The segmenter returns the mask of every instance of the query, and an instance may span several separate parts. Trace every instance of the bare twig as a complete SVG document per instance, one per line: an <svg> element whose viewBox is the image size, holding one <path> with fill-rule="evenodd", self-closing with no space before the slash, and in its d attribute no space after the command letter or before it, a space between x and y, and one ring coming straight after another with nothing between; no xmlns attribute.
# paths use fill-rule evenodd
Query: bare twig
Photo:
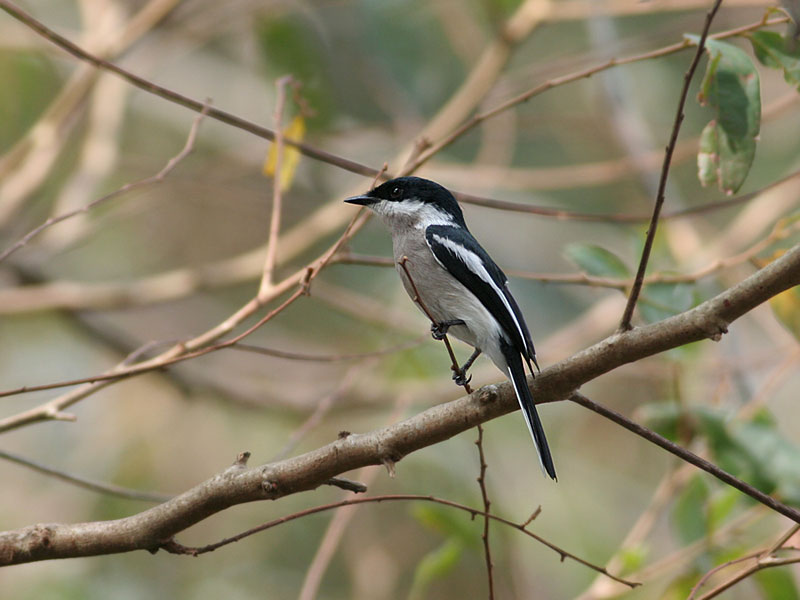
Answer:
<svg viewBox="0 0 800 600"><path fill-rule="evenodd" d="M81 384L108 381L114 381L165 368L174 364L193 359L234 345L273 318L300 297L307 293L302 285L280 305L268 313L255 324L242 333L229 340L191 352L187 352L170 358L157 357L152 360L134 364L129 366L123 365L117 371L81 378L46 384L27 386L4 391L0 391L0 397L5 397L20 394L72 386ZM0 432L5 430L4 423L0 421Z"/></svg>
<svg viewBox="0 0 800 600"><path fill-rule="evenodd" d="M642 287L645 274L655 236L661 209L665 199L666 185L673 154L682 122L684 118L684 109L690 85L705 48L705 42L709 32L711 24L723 0L716 0L711 10L707 13L704 26L692 61L684 77L684 82L680 95L671 134L666 149L655 202L641 257L637 271L619 327L619 331L623 332L631 329L631 319Z"/></svg>
<svg viewBox="0 0 800 600"><path fill-rule="evenodd" d="M490 600L494 600L494 590L493 567L489 536L490 512L491 502L488 495L485 476L487 467L483 445L483 425L477 424L478 437L475 443L478 449L479 457L479 475L477 479L480 488L484 510L484 522L482 536L488 583L488 596Z"/></svg>
<svg viewBox="0 0 800 600"><path fill-rule="evenodd" d="M233 345L251 333L283 310L302 295L307 294L309 284L328 264L344 243L367 221L360 214L355 216L338 240L323 254L307 266L274 287L269 299L277 297L297 285L295 292L279 306L242 334L215 346L210 344L231 330L253 314L266 303L267 299L255 297L218 325L189 341L180 344L147 361L126 366L118 366L107 373L92 377L35 387L39 389L50 389L83 383L88 385L22 413L0 420L0 432L18 428L32 423L55 419L74 420L75 416L62 412L68 407L90 395L109 383L157 369ZM35 386L27 386L4 393L10 395L32 391Z"/></svg>
<svg viewBox="0 0 800 600"><path fill-rule="evenodd" d="M579 392L574 392L568 399L597 413L675 455L687 462L696 466L768 507L800 524L800 511L785 504L766 494L749 484L737 478L710 462L681 447L653 431L632 421L623 415L594 402Z"/></svg>
<svg viewBox="0 0 800 600"><path fill-rule="evenodd" d="M236 542L249 536L299 518L342 507L370 503L376 503L400 501L423 501L436 503L469 513L473 517L482 516L511 527L534 539L557 553L562 561L568 558L602 574L631 588L638 587L638 583L622 579L607 572L604 568L583 559L559 547L527 529L529 522L517 523L490 513L448 500L428 495L402 494L394 494L350 499L315 507L294 513L268 522L215 543L200 547L187 547L180 544L171 539L160 546L169 553L196 556L213 551L228 544Z"/></svg>
<svg viewBox="0 0 800 600"><path fill-rule="evenodd" d="M399 262L399 263L409 281L414 293L413 301L418 304L424 313L429 319L434 326L438 324L420 297L418 290L409 272L407 265L410 262L405 255ZM445 333L442 339L452 363L451 368L455 373L459 373L459 367L457 359L448 338ZM468 380L463 386L467 394L471 394L472 392Z"/></svg>
<svg viewBox="0 0 800 600"><path fill-rule="evenodd" d="M621 58L613 58L601 64L549 80L500 104L493 108L476 115L464 123L447 136L432 144L408 167L410 171L416 170L446 147L450 145L483 122L513 107L525 102L538 95L556 87L590 77L605 70L623 65L661 57L678 52L690 47L691 42L685 39L680 42L644 53ZM787 16L773 19L761 19L753 23L712 35L712 39L725 39L765 27L784 23L788 21Z"/></svg>
<svg viewBox="0 0 800 600"><path fill-rule="evenodd" d="M775 555L781 550L792 550L796 551L800 549L787 547L785 545L791 537L795 535L800 529L800 525L794 525L778 538L778 540L765 549L758 551L730 560L715 567L703 575L693 587L687 600L694 600L702 587L716 574L729 567L753 559L753 564L720 584L702 596L699 600L710 600L739 582L761 570L777 566L800 563L800 556L791 557L782 559Z"/></svg>
<svg viewBox="0 0 800 600"><path fill-rule="evenodd" d="M259 296L267 295L273 284L273 274L276 262L282 206L282 167L284 146L283 123L283 116L286 97L286 86L292 82L292 76L283 76L276 83L277 97L274 115L275 129L275 138L274 142L275 158L272 192L272 208L266 253L262 276L259 288Z"/></svg>
<svg viewBox="0 0 800 600"><path fill-rule="evenodd" d="M51 42L75 57L91 64L98 68L114 73L138 88L200 113L203 109L203 103L157 84L90 53L54 31L13 3L7 0L0 0L0 8ZM377 170L370 167L294 140L285 140L286 144L295 147L303 154L311 158L334 165L351 172L367 176L374 176ZM271 141L275 141L275 132L227 112L211 107L207 112L209 117Z"/></svg>
<svg viewBox="0 0 800 600"><path fill-rule="evenodd" d="M20 456L12 453L0 450L0 458L4 459L29 468L33 470L79 487L100 493L115 496L126 499L160 503L168 500L173 497L167 494L143 491L127 488L104 482L100 482L69 473Z"/></svg>
<svg viewBox="0 0 800 600"><path fill-rule="evenodd" d="M147 186L160 183L172 172L177 165L191 153L194 148L200 124L206 114L208 107L208 100L205 106L193 121L187 140L179 153L170 159L167 163L157 174L125 185L118 189L79 208L48 219L43 223L29 232L17 242L0 254L0 263L7 258L45 230L54 225L81 214L86 213L97 206L126 193Z"/></svg>
<svg viewBox="0 0 800 600"><path fill-rule="evenodd" d="M319 400L314 411L303 423L290 434L289 438L282 448L273 456L272 461L284 459L295 449L298 443L314 428L319 425L335 403L350 389L360 372L367 366L370 361L368 363L351 366L344 374L336 388Z"/></svg>
<svg viewBox="0 0 800 600"><path fill-rule="evenodd" d="M232 345L232 349L275 357L290 360L317 362L330 362L353 361L394 354L416 347L428 339L429 335L425 334L411 341L372 351L360 353L348 353L324 355L320 354L309 354L286 351L240 343Z"/></svg>
<svg viewBox="0 0 800 600"><path fill-rule="evenodd" d="M530 214L554 219L587 222L628 223L632 224L648 222L653 215L619 213L613 214L590 213L504 200L473 195L455 191L456 198L461 202L493 209ZM760 189L731 198L727 198L699 205L671 211L663 212L660 217L660 221L691 217L726 209L746 203L758 197L765 192L775 188L799 176L800 171L796 171L784 177L776 180Z"/></svg>
<svg viewBox="0 0 800 600"><path fill-rule="evenodd" d="M752 261L752 259L778 241L783 240L800 231L800 222L788 223L779 220L773 227L770 233L741 252L728 257L714 260L705 266L687 274L655 273L645 277L643 281L644 285L660 283L676 284L685 283L694 283L720 271ZM593 276L586 273L536 273L511 269L505 271L509 276L548 283L565 284L616 289L625 292L635 283L633 278L617 278ZM394 265L393 259L387 257L346 254L337 255L334 260L338 263L371 266L389 267Z"/></svg>
<svg viewBox="0 0 800 600"><path fill-rule="evenodd" d="M348 525L356 514L358 507L342 507L337 509L331 519L307 571L297 600L312 600L316 597L324 575L345 532ZM397 395L394 407L386 421L391 424L398 419L407 406L412 396L406 394ZM381 470L370 467L364 467L357 472L358 479L363 481L370 486Z"/></svg>
<svg viewBox="0 0 800 600"><path fill-rule="evenodd" d="M477 115L444 139L428 148L410 165L403 169L403 173L411 173L444 148L485 120L550 89L588 77L607 69L623 65L668 55L683 50L691 44L685 40L678 43L645 53L628 57L610 60L605 63L571 74L550 80L484 113ZM60 35L8 0L0 0L0 7L15 18L70 54L97 67L113 72L143 90L198 112L202 109L202 103L140 77L108 61L93 55ZM286 144L295 147L306 156L334 165L351 172L367 176L374 176L378 173L376 169L299 142L286 139ZM275 140L275 132L227 112L213 108L208 111L208 116L271 141ZM757 29L787 22L787 17L764 20L713 35L713 39L725 39ZM515 32L514 39L519 41L519 30L529 31L529 27L520 27L516 24L508 23ZM488 78L482 73L483 80Z"/></svg>

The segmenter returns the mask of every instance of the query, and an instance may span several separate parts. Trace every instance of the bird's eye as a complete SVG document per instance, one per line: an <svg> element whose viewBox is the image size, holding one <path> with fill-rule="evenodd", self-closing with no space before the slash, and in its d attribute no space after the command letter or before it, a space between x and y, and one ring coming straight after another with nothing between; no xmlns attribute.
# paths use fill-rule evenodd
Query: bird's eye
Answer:
<svg viewBox="0 0 800 600"><path fill-rule="evenodd" d="M400 187L395 187L391 190L390 195L390 197L395 200L400 198L402 194L402 191Z"/></svg>

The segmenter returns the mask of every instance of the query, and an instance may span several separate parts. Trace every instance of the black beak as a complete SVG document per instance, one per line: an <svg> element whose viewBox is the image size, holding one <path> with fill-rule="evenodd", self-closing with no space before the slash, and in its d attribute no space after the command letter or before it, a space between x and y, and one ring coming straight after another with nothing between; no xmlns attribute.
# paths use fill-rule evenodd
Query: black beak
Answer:
<svg viewBox="0 0 800 600"><path fill-rule="evenodd" d="M367 194L363 195L350 197L344 200L344 202L358 205L367 206L374 203L379 200Z"/></svg>

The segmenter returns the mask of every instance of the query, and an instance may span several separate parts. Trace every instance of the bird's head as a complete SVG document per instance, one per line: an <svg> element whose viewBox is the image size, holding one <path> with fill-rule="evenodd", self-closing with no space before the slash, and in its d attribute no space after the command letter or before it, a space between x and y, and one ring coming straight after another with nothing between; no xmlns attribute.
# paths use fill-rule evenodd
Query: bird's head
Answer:
<svg viewBox="0 0 800 600"><path fill-rule="evenodd" d="M416 177L400 177L386 182L362 195L347 198L345 202L368 207L381 217L389 225L403 225L423 228L433 224L440 225L456 225L465 226L462 211L452 193L442 186L432 181Z"/></svg>

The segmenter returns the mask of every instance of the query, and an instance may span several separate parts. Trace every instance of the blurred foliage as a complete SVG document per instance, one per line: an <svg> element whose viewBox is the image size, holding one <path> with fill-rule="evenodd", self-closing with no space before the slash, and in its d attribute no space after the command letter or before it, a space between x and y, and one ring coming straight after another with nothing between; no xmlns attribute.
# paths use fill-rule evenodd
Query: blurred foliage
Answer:
<svg viewBox="0 0 800 600"><path fill-rule="evenodd" d="M631 272L622 260L611 251L596 245L578 243L574 243L565 247L565 255L583 271L590 275L601 277L626 278L631 277Z"/></svg>
<svg viewBox="0 0 800 600"><path fill-rule="evenodd" d="M749 36L755 55L762 64L768 67L783 70L785 81L791 85L796 86L800 91L800 48L796 47L792 49L788 41L782 36L775 32L762 31L754 33Z"/></svg>
<svg viewBox="0 0 800 600"><path fill-rule="evenodd" d="M760 592L765 600L797 600L800 596L795 579L791 573L785 569L769 569L758 572L754 575L754 579L758 586Z"/></svg>
<svg viewBox="0 0 800 600"><path fill-rule="evenodd" d="M761 410L753 419L745 421L736 418L732 410L699 405L685 408L670 404L642 406L641 412L649 426L666 437L676 440L678 432L691 437L698 436L706 441L716 464L733 475L748 482L768 494L775 494L784 500L796 505L800 504L800 447L794 442L785 438L777 428L774 417L766 410Z"/></svg>

